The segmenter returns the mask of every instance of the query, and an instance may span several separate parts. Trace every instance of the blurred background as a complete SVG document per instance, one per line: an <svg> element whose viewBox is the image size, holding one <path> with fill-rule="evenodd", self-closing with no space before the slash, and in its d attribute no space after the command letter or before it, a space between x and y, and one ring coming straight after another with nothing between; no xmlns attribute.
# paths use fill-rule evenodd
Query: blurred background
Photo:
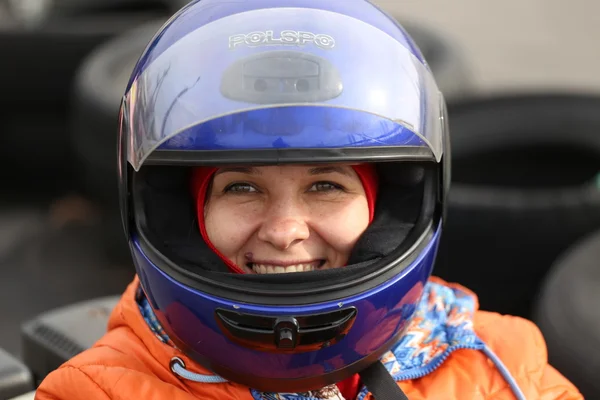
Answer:
<svg viewBox="0 0 600 400"><path fill-rule="evenodd" d="M449 213L435 274L473 289L479 296L482 309L521 316L538 324L547 341L551 363L581 388L587 398L600 398L600 383L594 378L600 371L600 157L600 3L578 0L480 1L379 0L375 2L399 20L420 46L448 102L453 158L453 183L449 203ZM134 274L118 215L116 172L117 109L131 70L150 39L167 18L188 2L183 0L0 0L0 178L3 183L0 199L0 400L34 389L36 383L67 358L88 347L102 334L109 311Z"/></svg>
<svg viewBox="0 0 600 400"><path fill-rule="evenodd" d="M597 92L600 88L600 52L597 42L600 32L600 16L597 9L600 5L584 0L574 0L567 3L560 0L530 0L526 1L510 0L499 2L468 0L458 0L451 2L410 0L399 2L392 0L379 0L374 2L395 15L434 28L438 34L459 46L468 60L474 91L487 94L519 90L547 91L553 89L572 91Z"/></svg>

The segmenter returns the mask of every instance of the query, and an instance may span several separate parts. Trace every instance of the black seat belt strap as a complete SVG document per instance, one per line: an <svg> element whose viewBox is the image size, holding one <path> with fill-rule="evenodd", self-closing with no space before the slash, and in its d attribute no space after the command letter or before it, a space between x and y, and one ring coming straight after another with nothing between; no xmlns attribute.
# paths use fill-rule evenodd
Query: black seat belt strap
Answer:
<svg viewBox="0 0 600 400"><path fill-rule="evenodd" d="M359 373L362 382L377 400L408 400L408 398L400 388L398 384L380 361L373 364Z"/></svg>

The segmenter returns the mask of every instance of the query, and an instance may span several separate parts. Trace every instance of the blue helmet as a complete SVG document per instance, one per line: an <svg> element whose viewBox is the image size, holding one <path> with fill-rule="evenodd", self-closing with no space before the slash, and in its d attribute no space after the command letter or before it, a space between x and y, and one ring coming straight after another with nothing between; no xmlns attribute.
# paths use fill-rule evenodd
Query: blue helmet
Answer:
<svg viewBox="0 0 600 400"><path fill-rule="evenodd" d="M440 237L450 173L446 105L429 68L412 39L395 20L366 0L263 0L243 1L205 0L190 3L163 26L148 45L135 68L122 102L119 152L120 188L123 220L141 286L158 319L174 343L192 359L226 379L265 391L308 391L340 381L376 362L402 336L431 273ZM231 274L191 225L195 218L193 200L187 184L192 166L297 164L338 163L376 163L380 185L374 221L360 239L346 268L273 275Z"/></svg>

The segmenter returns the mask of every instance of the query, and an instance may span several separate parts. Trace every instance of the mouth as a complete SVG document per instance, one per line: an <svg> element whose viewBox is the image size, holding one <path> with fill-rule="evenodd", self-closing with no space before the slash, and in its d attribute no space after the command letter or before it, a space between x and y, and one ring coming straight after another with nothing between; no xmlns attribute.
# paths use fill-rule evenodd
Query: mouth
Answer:
<svg viewBox="0 0 600 400"><path fill-rule="evenodd" d="M315 261L300 262L292 264L288 263L270 262L247 262L244 269L247 273L262 274L274 274L283 273L306 272L314 271L320 269L327 269L326 260L313 260Z"/></svg>

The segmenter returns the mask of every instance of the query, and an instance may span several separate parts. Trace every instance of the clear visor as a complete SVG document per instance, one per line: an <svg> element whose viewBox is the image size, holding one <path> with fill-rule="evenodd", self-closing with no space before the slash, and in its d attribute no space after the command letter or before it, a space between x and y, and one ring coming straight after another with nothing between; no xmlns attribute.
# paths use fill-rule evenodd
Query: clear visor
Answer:
<svg viewBox="0 0 600 400"><path fill-rule="evenodd" d="M228 16L205 25L179 40L156 58L136 78L124 99L124 127L128 140L128 160L137 171L151 152L180 134L208 135L207 130L192 128L220 118L254 111L304 106L361 111L390 121L415 135L418 143L428 146L439 162L442 154L441 96L431 73L407 48L386 33L357 19L333 12L306 8L279 8L255 10ZM374 136L360 143L361 148L385 144L379 137ZM295 147L320 147L319 140L307 139ZM359 146L350 138L336 140L336 146ZM276 143L277 130L268 133L270 143ZM228 132L210 132L211 136L226 135ZM368 130L363 135L380 135L373 130ZM320 124L312 120L304 123L316 125ZM252 139L251 143L263 143ZM268 117L262 122L268 124Z"/></svg>

